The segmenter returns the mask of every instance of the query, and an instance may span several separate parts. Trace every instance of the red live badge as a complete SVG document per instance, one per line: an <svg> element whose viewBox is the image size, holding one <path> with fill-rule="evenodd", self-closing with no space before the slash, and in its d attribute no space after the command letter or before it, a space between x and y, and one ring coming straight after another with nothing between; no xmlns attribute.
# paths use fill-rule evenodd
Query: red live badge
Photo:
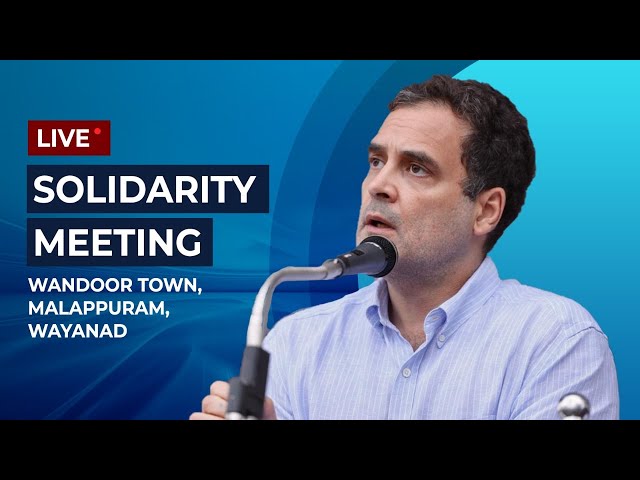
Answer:
<svg viewBox="0 0 640 480"><path fill-rule="evenodd" d="M91 156L110 155L110 120L66 120L62 121L44 120L29 120L28 125L28 155L33 156L39 155L56 156Z"/></svg>

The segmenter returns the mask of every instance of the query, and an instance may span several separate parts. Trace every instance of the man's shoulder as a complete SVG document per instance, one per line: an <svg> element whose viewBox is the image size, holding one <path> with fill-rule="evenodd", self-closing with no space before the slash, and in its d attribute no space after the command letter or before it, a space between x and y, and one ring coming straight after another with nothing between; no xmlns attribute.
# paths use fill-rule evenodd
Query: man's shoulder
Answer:
<svg viewBox="0 0 640 480"><path fill-rule="evenodd" d="M499 304L522 314L522 317L528 320L535 320L538 327L555 327L561 329L569 336L588 328L593 328L601 333L603 333L597 322L588 310L576 300L555 292L520 283L516 280L504 280L500 289L498 289L496 297Z"/></svg>

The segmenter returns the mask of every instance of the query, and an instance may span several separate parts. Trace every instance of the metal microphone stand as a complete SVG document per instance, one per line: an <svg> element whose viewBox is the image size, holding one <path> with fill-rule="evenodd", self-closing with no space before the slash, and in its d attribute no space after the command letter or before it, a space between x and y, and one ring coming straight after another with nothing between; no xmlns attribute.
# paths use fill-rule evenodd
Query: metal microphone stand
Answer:
<svg viewBox="0 0 640 480"><path fill-rule="evenodd" d="M268 370L269 354L262 347L263 340L267 332L268 316L274 290L280 284L287 281L329 280L336 278L343 273L343 266L334 259L325 261L320 267L286 267L270 275L259 290L253 306L247 333L247 340L239 376L230 380L230 390L227 411L224 417L229 420L255 420L262 418Z"/></svg>

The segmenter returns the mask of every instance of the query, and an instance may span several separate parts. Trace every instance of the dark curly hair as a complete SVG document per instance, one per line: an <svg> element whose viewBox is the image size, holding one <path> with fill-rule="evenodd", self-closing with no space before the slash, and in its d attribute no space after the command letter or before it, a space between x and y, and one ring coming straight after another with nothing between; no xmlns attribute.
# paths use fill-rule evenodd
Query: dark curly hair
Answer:
<svg viewBox="0 0 640 480"><path fill-rule="evenodd" d="M462 186L464 194L473 200L483 191L495 187L503 187L506 193L506 202L502 216L496 228L488 235L484 248L485 255L491 250L504 231L517 217L525 201L526 191L535 176L535 149L529 133L527 120L509 99L488 84L472 80L458 80L445 75L436 75L424 82L413 84L400 91L389 105L390 111L406 106L411 106L426 102L431 102L449 105L454 113L470 125L473 132L462 141L462 161L468 175Z"/></svg>

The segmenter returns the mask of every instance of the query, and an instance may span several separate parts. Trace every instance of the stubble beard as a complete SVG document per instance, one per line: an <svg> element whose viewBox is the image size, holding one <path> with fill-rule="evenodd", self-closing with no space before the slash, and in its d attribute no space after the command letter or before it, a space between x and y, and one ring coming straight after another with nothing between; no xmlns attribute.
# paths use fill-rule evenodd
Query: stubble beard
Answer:
<svg viewBox="0 0 640 480"><path fill-rule="evenodd" d="M382 203L371 202L366 208L361 208L356 233L356 244L362 242L368 235L362 223L369 212L377 212L393 223L396 229L395 238L388 238L395 244L398 251L398 260L392 271L383 278L405 291L434 287L442 285L468 254L471 234L468 205L459 204L440 218L434 219L427 225L418 223L409 225Z"/></svg>
<svg viewBox="0 0 640 480"><path fill-rule="evenodd" d="M470 227L465 211L458 208L445 218L436 220L428 225L418 225L406 226L414 231L409 235L399 234L396 243L399 253L399 258L395 267L385 278L391 283L404 290L410 290L436 287L446 283L448 277L452 275L468 255L471 235Z"/></svg>

